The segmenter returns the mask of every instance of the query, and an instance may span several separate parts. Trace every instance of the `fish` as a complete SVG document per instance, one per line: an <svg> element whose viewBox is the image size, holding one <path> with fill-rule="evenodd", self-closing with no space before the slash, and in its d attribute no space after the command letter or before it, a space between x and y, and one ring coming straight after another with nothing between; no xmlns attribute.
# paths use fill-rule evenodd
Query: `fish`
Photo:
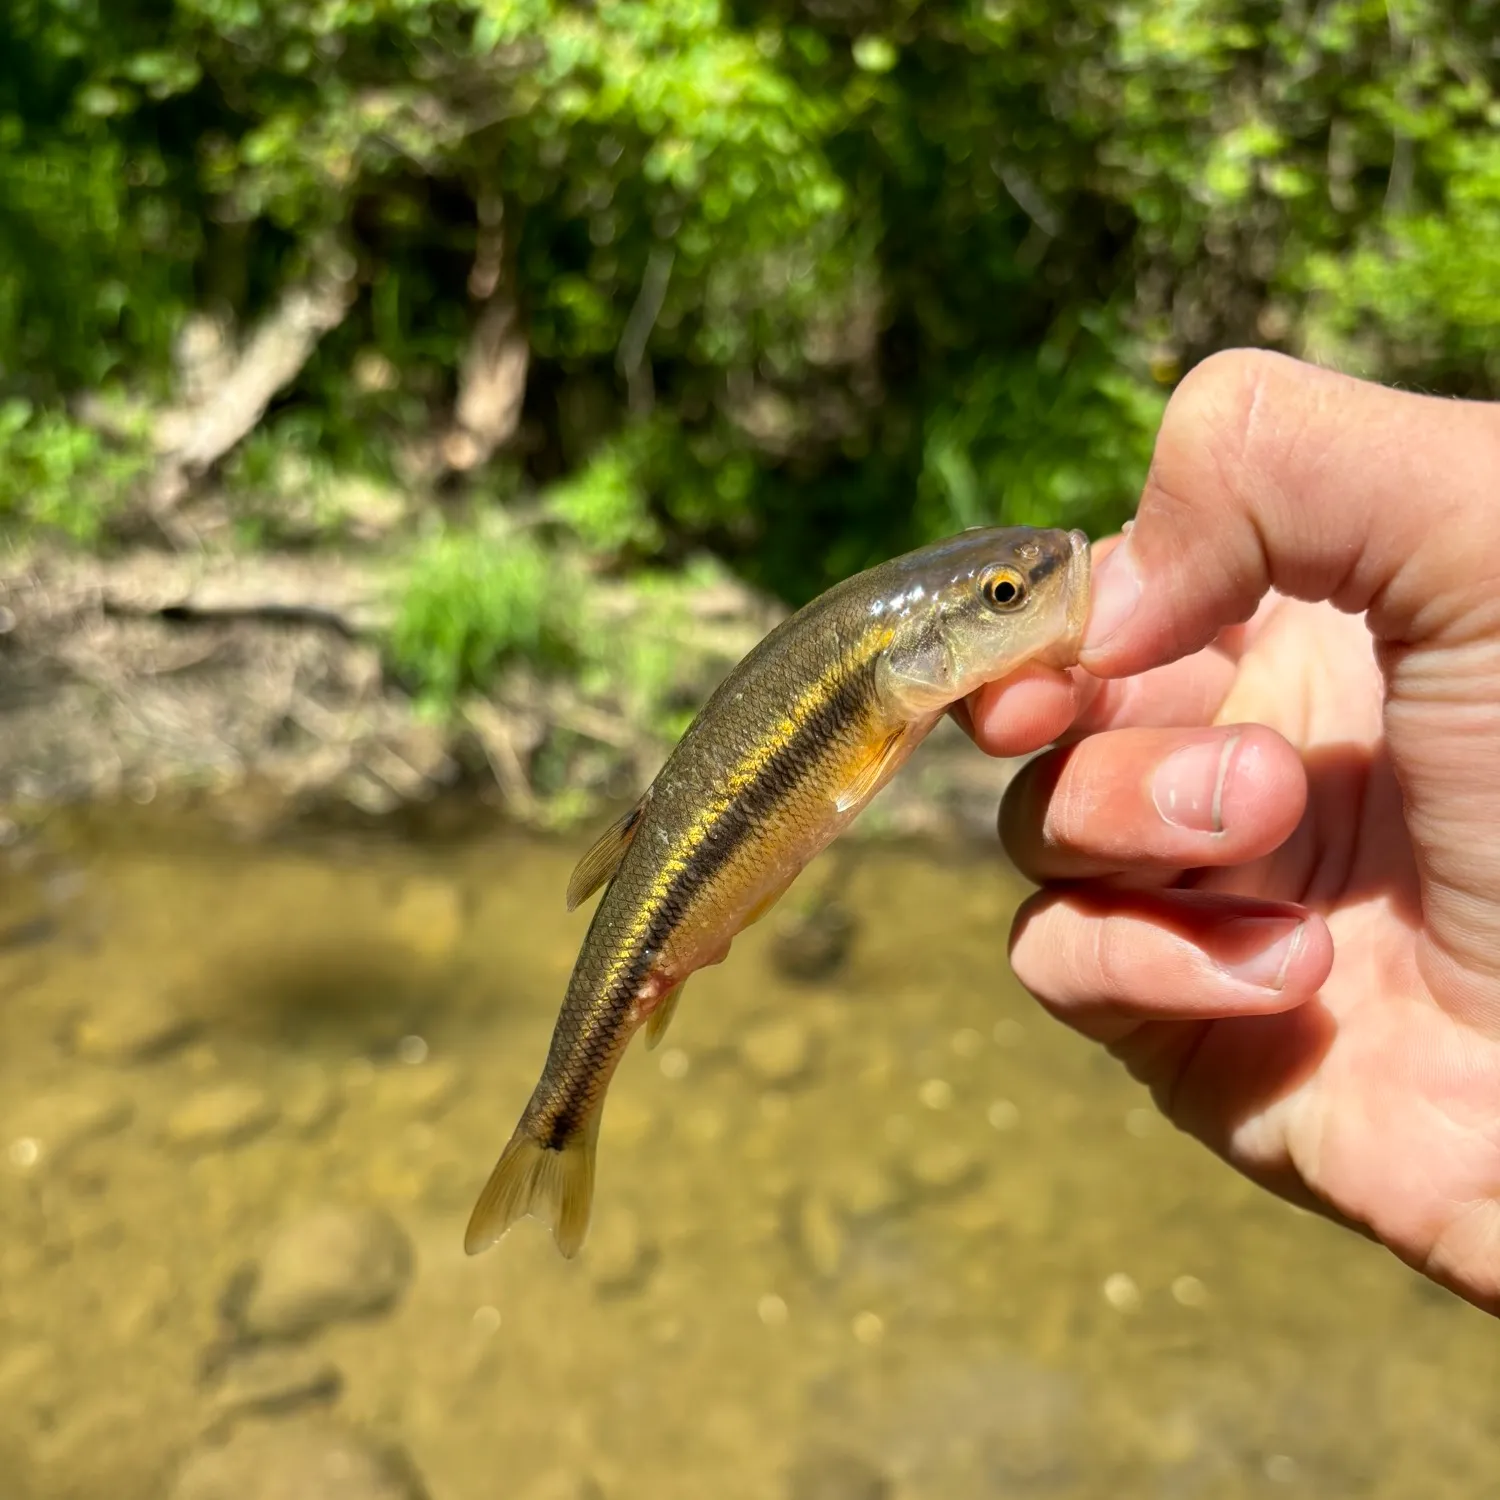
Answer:
<svg viewBox="0 0 1500 1500"><path fill-rule="evenodd" d="M557 1249L570 1260L585 1242L594 1191L596 1150L606 1093L629 1042L644 1027L648 1050L661 1043L692 973L725 959L734 937L768 912L809 862L835 839L895 774L945 713L981 686L1035 662L1065 669L1076 662L1090 599L1090 549L1081 531L1017 527L973 528L843 579L777 625L742 659L709 697L642 796L582 855L566 891L569 911L604 887L577 957L539 1081L473 1209L464 1242L471 1256L495 1244L517 1220L529 1216L549 1224Z"/></svg>

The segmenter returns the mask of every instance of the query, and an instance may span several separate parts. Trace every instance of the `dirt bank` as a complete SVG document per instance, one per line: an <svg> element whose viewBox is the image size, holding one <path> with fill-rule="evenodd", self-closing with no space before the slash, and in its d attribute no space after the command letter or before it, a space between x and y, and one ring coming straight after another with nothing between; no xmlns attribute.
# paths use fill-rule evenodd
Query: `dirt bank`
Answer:
<svg viewBox="0 0 1500 1500"><path fill-rule="evenodd" d="M107 560L41 551L11 556L0 567L0 807L35 810L61 804L192 796L262 821L344 811L375 818L450 797L481 799L530 826L552 826L591 816L647 783L669 745L632 720L624 703L519 669L508 671L489 696L469 698L442 720L423 713L384 660L380 646L392 598L390 566L375 555L208 556L137 550ZM947 724L860 824L864 832L992 834L995 800L1014 767L987 760ZM776 621L778 606L722 581L696 595L688 606L702 658L692 690L701 695ZM617 608L629 609L628 591L620 587Z"/></svg>

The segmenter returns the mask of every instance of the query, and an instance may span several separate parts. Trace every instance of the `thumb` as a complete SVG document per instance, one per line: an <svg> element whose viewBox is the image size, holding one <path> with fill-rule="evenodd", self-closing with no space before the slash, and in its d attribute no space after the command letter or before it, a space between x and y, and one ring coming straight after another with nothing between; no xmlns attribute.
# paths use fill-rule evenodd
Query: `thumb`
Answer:
<svg viewBox="0 0 1500 1500"><path fill-rule="evenodd" d="M1400 393L1269 353L1234 351L1204 361L1183 381L1168 406L1134 527L1099 569L1081 665L1099 677L1131 675L1199 650L1223 628L1247 619L1268 589L1365 615L1385 674L1387 745L1401 783L1420 876L1431 958L1459 967L1458 987L1500 979L1500 406Z"/></svg>

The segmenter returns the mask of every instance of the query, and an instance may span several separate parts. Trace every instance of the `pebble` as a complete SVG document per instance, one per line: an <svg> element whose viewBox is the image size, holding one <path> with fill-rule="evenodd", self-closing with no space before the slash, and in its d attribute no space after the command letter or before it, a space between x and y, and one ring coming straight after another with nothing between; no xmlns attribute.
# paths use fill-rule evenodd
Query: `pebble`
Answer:
<svg viewBox="0 0 1500 1500"><path fill-rule="evenodd" d="M954 1093L952 1086L947 1080L940 1078L932 1078L924 1081L919 1090L919 1098L925 1107L934 1111L947 1110L953 1103Z"/></svg>
<svg viewBox="0 0 1500 1500"><path fill-rule="evenodd" d="M192 1094L168 1117L164 1134L169 1143L190 1151L211 1151L243 1143L268 1128L276 1118L276 1111L263 1091L247 1084L227 1083L198 1090Z"/></svg>
<svg viewBox="0 0 1500 1500"><path fill-rule="evenodd" d="M299 1071L282 1093L281 1113L288 1125L304 1136L314 1135L335 1119L343 1104L342 1097L324 1070L316 1065L309 1065Z"/></svg>
<svg viewBox="0 0 1500 1500"><path fill-rule="evenodd" d="M795 1460L786 1473L786 1500L888 1500L894 1493L891 1480L867 1458L844 1448L817 1448L805 1453Z"/></svg>
<svg viewBox="0 0 1500 1500"><path fill-rule="evenodd" d="M766 1293L759 1298L757 1304L757 1317L766 1327L779 1327L785 1325L789 1317L788 1305L783 1298L774 1293Z"/></svg>
<svg viewBox="0 0 1500 1500"><path fill-rule="evenodd" d="M1264 1462L1263 1469L1267 1479L1276 1484L1294 1484L1299 1476L1299 1467L1294 1459L1285 1454L1275 1454L1267 1457Z"/></svg>
<svg viewBox="0 0 1500 1500"><path fill-rule="evenodd" d="M1132 1313L1138 1311L1142 1304L1142 1296L1139 1288L1134 1279L1124 1272L1117 1272L1110 1275L1103 1284L1102 1291L1104 1298L1113 1308L1123 1313Z"/></svg>
<svg viewBox="0 0 1500 1500"><path fill-rule="evenodd" d="M193 1023L159 994L148 991L117 994L95 1006L74 1025L71 1041L74 1052L89 1060L119 1064L137 1063L161 1056L188 1040L194 1029Z"/></svg>
<svg viewBox="0 0 1500 1500"><path fill-rule="evenodd" d="M840 1177L836 1190L837 1201L850 1216L859 1219L873 1218L893 1211L901 1206L905 1196L902 1186L890 1172L873 1163L857 1163L851 1165Z"/></svg>
<svg viewBox="0 0 1500 1500"><path fill-rule="evenodd" d="M239 1426L225 1443L203 1446L186 1457L168 1494L170 1500L417 1500L423 1490L403 1453L378 1447L351 1429L322 1422Z"/></svg>
<svg viewBox="0 0 1500 1500"><path fill-rule="evenodd" d="M920 1149L912 1156L910 1164L911 1175L918 1185L929 1190L945 1192L973 1185L981 1175L981 1166L973 1151L958 1142L940 1142Z"/></svg>
<svg viewBox="0 0 1500 1500"><path fill-rule="evenodd" d="M1171 1286L1172 1295L1179 1305L1189 1308L1201 1308L1207 1304L1207 1290L1203 1282L1195 1276L1184 1274L1175 1278Z"/></svg>
<svg viewBox="0 0 1500 1500"><path fill-rule="evenodd" d="M7 1159L18 1170L27 1171L60 1163L79 1146L123 1128L133 1117L134 1107L128 1099L106 1093L62 1092L37 1097L14 1111L6 1131Z"/></svg>
<svg viewBox="0 0 1500 1500"><path fill-rule="evenodd" d="M656 1264L658 1253L656 1244L645 1232L638 1217L626 1209L602 1215L590 1235L587 1252L590 1273L596 1289L603 1294L619 1296L637 1292L643 1288Z"/></svg>
<svg viewBox="0 0 1500 1500"><path fill-rule="evenodd" d="M334 1363L312 1349L267 1347L246 1352L229 1365L214 1396L214 1409L220 1415L236 1415L250 1412L283 1413L312 1402L333 1400L342 1386L342 1376Z"/></svg>
<svg viewBox="0 0 1500 1500"><path fill-rule="evenodd" d="M950 1047L956 1056L967 1059L976 1058L984 1049L984 1039L981 1033L973 1028L962 1028L954 1033L950 1039Z"/></svg>
<svg viewBox="0 0 1500 1500"><path fill-rule="evenodd" d="M434 1061L430 1060L381 1069L377 1072L374 1084L377 1106L428 1119L438 1117L452 1105L463 1091L464 1075L454 1062L445 1059Z"/></svg>
<svg viewBox="0 0 1500 1500"><path fill-rule="evenodd" d="M803 1196L798 1207L796 1225L797 1244L808 1266L819 1277L830 1279L836 1275L843 1261L846 1247L846 1237L839 1213L826 1194L815 1191Z"/></svg>
<svg viewBox="0 0 1500 1500"><path fill-rule="evenodd" d="M790 1018L760 1025L748 1031L741 1040L739 1050L741 1061L756 1078L767 1084L785 1084L804 1076L812 1062L812 1043L807 1029L801 1022Z"/></svg>
<svg viewBox="0 0 1500 1500"><path fill-rule="evenodd" d="M259 1265L242 1314L243 1327L249 1334L271 1338L294 1336L331 1321L358 1317L386 1310L401 1296L412 1275L413 1251L405 1231L382 1209L325 1206L283 1226L273 1237Z"/></svg>

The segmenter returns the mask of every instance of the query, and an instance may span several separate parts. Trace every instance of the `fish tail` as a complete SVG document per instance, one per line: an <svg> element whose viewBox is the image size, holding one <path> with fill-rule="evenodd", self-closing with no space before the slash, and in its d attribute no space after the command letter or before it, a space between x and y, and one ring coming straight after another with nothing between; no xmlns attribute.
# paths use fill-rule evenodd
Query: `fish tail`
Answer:
<svg viewBox="0 0 1500 1500"><path fill-rule="evenodd" d="M590 1219L599 1115L596 1108L582 1127L574 1131L557 1147L537 1136L528 1118L523 1117L498 1160L474 1208L465 1237L465 1251L472 1256L495 1244L518 1219L530 1214L549 1224L560 1253L571 1260L583 1243Z"/></svg>

